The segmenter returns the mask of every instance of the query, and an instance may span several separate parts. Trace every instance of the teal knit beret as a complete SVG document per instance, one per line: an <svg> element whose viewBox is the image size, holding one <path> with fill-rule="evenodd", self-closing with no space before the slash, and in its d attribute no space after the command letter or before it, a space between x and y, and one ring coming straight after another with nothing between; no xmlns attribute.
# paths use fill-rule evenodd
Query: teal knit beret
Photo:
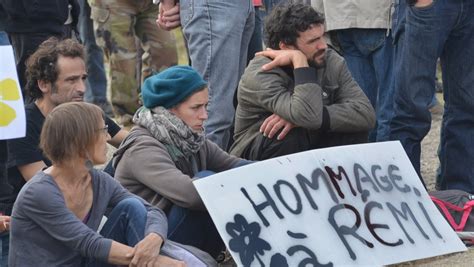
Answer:
<svg viewBox="0 0 474 267"><path fill-rule="evenodd" d="M149 77L144 82L142 88L142 95L144 106L151 109L157 106L162 106L168 109L180 103L195 92L201 89L207 85L199 73L189 66L173 66L159 73Z"/></svg>

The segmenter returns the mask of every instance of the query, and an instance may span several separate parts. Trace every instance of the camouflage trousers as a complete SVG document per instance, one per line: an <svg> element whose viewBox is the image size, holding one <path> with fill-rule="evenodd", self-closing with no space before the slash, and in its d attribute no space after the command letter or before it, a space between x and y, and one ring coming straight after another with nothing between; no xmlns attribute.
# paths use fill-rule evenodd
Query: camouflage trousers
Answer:
<svg viewBox="0 0 474 267"><path fill-rule="evenodd" d="M145 78L170 66L177 64L177 54L175 37L172 32L164 31L158 28L155 22L158 12L158 6L153 4L151 0L87 0L91 7L91 17L94 22L94 31L98 45L103 48L108 78L108 89L116 117L131 117L139 106L139 96L141 83Z"/></svg>

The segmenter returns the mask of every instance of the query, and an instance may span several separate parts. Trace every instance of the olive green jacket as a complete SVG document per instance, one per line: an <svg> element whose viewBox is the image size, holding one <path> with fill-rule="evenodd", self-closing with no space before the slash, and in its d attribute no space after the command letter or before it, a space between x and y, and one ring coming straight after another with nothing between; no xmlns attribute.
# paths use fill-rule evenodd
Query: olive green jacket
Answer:
<svg viewBox="0 0 474 267"><path fill-rule="evenodd" d="M328 49L326 56L326 67L316 69L307 67L295 70L291 68L276 68L269 71L262 71L261 67L271 60L265 57L257 57L250 62L240 81L237 95L238 101L235 118L234 143L231 149L230 153L237 156L241 156L246 147L260 134L259 129L265 119L272 114L276 114L299 127L315 130L321 129L334 132L359 132L368 131L375 126L375 112L368 99L351 75L343 58L332 49ZM293 76L297 72L314 73L313 77L297 80L301 75Z"/></svg>

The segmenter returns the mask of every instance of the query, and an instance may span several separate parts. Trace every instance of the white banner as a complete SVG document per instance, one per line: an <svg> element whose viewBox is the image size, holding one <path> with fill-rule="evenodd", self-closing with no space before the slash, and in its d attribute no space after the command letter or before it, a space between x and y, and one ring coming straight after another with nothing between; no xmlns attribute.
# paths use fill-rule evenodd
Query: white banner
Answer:
<svg viewBox="0 0 474 267"><path fill-rule="evenodd" d="M0 55L1 59L0 70L0 140L18 138L24 137L26 132L26 126L25 113L21 91L17 76L15 61L14 60L13 51L11 46L0 46Z"/></svg>
<svg viewBox="0 0 474 267"><path fill-rule="evenodd" d="M354 265L375 266L391 264L466 250L466 248L432 203L403 149L397 141L329 148L304 152L263 161L194 181L194 183L231 254L239 266L333 266Z"/></svg>

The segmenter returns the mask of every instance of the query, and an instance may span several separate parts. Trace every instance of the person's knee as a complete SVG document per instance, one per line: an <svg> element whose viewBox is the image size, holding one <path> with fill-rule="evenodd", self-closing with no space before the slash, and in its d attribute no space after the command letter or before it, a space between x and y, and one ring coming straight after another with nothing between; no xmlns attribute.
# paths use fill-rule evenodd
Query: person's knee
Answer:
<svg viewBox="0 0 474 267"><path fill-rule="evenodd" d="M131 197L120 201L116 206L115 209L118 209L130 215L131 214L139 216L146 216L147 212L146 208L142 202L137 198L133 197Z"/></svg>
<svg viewBox="0 0 474 267"><path fill-rule="evenodd" d="M204 170L200 171L194 175L194 178L202 178L216 174L215 172L208 170Z"/></svg>
<svg viewBox="0 0 474 267"><path fill-rule="evenodd" d="M358 133L353 133L352 136L351 140L351 144L358 144L367 143L368 141L369 132L356 132Z"/></svg>
<svg viewBox="0 0 474 267"><path fill-rule="evenodd" d="M339 146L356 144L360 144L367 143L368 141L368 133L370 132L365 131L363 132L339 133L333 133L324 137L321 142L323 143L322 147L328 147Z"/></svg>
<svg viewBox="0 0 474 267"><path fill-rule="evenodd" d="M253 159L262 160L275 157L280 156L291 154L304 151L311 149L311 146L308 134L308 130L303 128L293 128L282 140L277 140L278 132L272 139L265 137L261 136L260 144L259 149L260 148L259 156L252 158Z"/></svg>

